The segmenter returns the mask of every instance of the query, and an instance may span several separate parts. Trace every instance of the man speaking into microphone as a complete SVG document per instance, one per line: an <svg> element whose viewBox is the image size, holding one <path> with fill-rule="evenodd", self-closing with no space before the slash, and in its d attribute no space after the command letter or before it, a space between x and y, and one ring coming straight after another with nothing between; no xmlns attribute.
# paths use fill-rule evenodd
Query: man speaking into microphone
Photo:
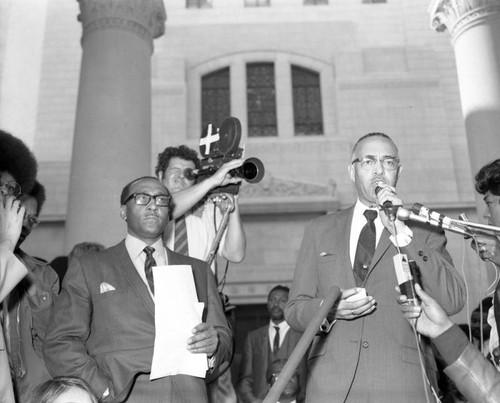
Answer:
<svg viewBox="0 0 500 403"><path fill-rule="evenodd" d="M353 149L348 171L357 191L357 201L350 208L314 219L306 229L298 258L289 301L285 309L285 317L290 326L300 332L304 331L330 289L337 285L342 291L342 295L323 323L311 346L308 358L307 402L423 402L432 397L427 381L424 382L415 335L411 327L400 315L400 308L395 301L395 286L399 284L396 270L404 261L413 260L419 268L422 287L451 315L461 311L465 301L465 289L463 280L453 266L452 259L445 248L446 238L441 230L398 220L395 212L402 202L396 191L396 185L402 169L397 147L390 137L382 133L369 133L358 140ZM429 342L422 340L421 345L426 377L436 386L436 369Z"/></svg>

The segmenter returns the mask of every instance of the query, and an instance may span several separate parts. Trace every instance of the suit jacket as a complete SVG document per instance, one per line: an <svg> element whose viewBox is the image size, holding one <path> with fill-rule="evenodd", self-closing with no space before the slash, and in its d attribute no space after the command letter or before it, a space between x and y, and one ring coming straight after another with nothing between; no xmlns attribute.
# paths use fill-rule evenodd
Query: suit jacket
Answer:
<svg viewBox="0 0 500 403"><path fill-rule="evenodd" d="M313 340L308 359L308 371L307 402L356 401L385 402L389 401L408 402L425 401L425 393L415 336L410 325L403 319L394 288L397 284L393 260L397 250L390 240L388 230L383 230L364 283L368 295L373 296L377 303L375 312L349 321L341 319L335 323L329 333L321 333ZM348 209L314 219L306 229L299 254L289 301L285 309L286 320L297 331L303 332L319 307L322 300L334 284L344 290L356 286L349 254L350 230L354 206ZM420 269L422 286L450 315L461 311L465 301L464 282L453 266L451 258L445 248L446 239L443 233L431 228L410 224L414 237L407 247L401 248L408 258L415 260ZM433 381L436 369L428 341L423 339L422 344L427 374Z"/></svg>
<svg viewBox="0 0 500 403"><path fill-rule="evenodd" d="M8 249L0 247L0 304L4 299L27 273L27 269L15 255ZM15 403L12 385L8 358L4 338L3 328L0 328L0 403Z"/></svg>
<svg viewBox="0 0 500 403"><path fill-rule="evenodd" d="M266 325L248 333L245 341L241 365L240 375L238 381L238 394L244 403L251 403L258 399L264 399L270 389L267 378L268 366L271 362L269 355L271 353L268 330L270 326ZM284 339L276 357L277 359L282 358L288 359L300 339L302 335L290 328ZM305 389L307 376L307 372L305 360L302 360L297 369L299 381L299 390L297 396L297 401L302 402L305 397Z"/></svg>
<svg viewBox="0 0 500 403"><path fill-rule="evenodd" d="M88 381L95 392L101 397L108 387L111 395L105 401L125 401L137 375L150 373L155 336L154 303L145 284L137 272L123 242L97 254L84 256L78 259L73 259L63 282L62 291L57 299L49 330L44 345L44 355L49 372L54 376L63 375L77 375ZM216 366L229 360L232 350L232 338L222 308L213 276L206 263L198 260L180 255L167 249L169 265L183 264L192 266L198 300L205 303L203 320L214 326L219 338L219 345L216 354ZM191 381L194 389L200 389L201 378L183 376L182 380L173 376L172 381L175 385L176 379L186 388ZM100 286L103 282L113 286L116 290L100 293ZM206 399L205 395L196 400L202 401Z"/></svg>

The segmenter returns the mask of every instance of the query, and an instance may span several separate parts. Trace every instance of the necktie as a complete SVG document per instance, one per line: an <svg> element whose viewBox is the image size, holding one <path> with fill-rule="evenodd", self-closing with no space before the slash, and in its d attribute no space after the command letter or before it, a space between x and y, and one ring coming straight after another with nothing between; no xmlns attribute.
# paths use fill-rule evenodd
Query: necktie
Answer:
<svg viewBox="0 0 500 403"><path fill-rule="evenodd" d="M376 238L376 230L374 221L377 216L377 211L373 210L367 210L363 213L366 218L367 222L361 231L358 241L353 268L357 286L361 286L365 279L375 250Z"/></svg>
<svg viewBox="0 0 500 403"><path fill-rule="evenodd" d="M188 256L189 254L187 231L185 217L183 216L176 220L174 234L175 232L174 250L175 252Z"/></svg>
<svg viewBox="0 0 500 403"><path fill-rule="evenodd" d="M273 355L276 356L279 350L280 344L280 337L279 330L280 330L279 326L274 326L275 331L276 331L273 343Z"/></svg>
<svg viewBox="0 0 500 403"><path fill-rule="evenodd" d="M152 268L154 266L156 266L156 262L153 256L153 254L155 250L153 247L147 246L144 249L144 253L146 254L145 267L145 272L148 283L151 291L154 296L154 282Z"/></svg>

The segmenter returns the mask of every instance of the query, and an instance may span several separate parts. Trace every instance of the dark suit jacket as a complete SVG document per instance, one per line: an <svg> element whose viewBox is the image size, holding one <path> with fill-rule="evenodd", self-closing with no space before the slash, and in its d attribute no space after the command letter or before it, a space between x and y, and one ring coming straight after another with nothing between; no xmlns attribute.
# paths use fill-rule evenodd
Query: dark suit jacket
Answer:
<svg viewBox="0 0 500 403"><path fill-rule="evenodd" d="M415 336L410 325L402 316L400 308L396 301L397 294L394 288L397 284L393 260L397 250L390 240L388 231L384 229L378 244L364 283L368 295L373 296L377 303L375 311L369 315L350 320L337 320L329 333L316 336L311 347L308 362L307 402L341 401L400 402L425 402L425 394ZM303 332L318 309L321 302L334 285L344 289L352 288L356 285L349 254L349 241L353 207L313 220L306 229L299 254L288 304L285 309L286 320L295 330ZM407 247L400 249L411 259L415 260L420 269L422 286L444 309L449 315L461 311L465 301L464 281L453 266L451 258L445 248L446 239L442 233L429 228L410 224L413 232L413 239ZM423 342L428 377L435 378L435 365L429 345Z"/></svg>
<svg viewBox="0 0 500 403"><path fill-rule="evenodd" d="M264 399L270 389L267 377L270 360L269 353L271 352L270 348L268 330L269 326L267 325L250 332L247 336L245 341L241 365L240 375L238 381L238 394L244 403L249 403L253 402L257 399ZM301 335L290 328L283 341L276 358L283 358L288 359L299 340ZM306 374L307 370L305 360L302 360L297 369L299 384L299 391L297 397L297 402L301 402L305 399Z"/></svg>
<svg viewBox="0 0 500 403"><path fill-rule="evenodd" d="M73 259L64 280L61 293L57 299L44 346L44 355L48 369L53 376L72 375L81 377L90 383L93 390L100 396L109 388L111 396L106 401L123 401L130 390L137 375L150 372L155 338L154 303L145 284L137 272L123 242L97 254L84 256L78 259ZM216 355L217 365L229 360L232 350L232 337L224 315L212 273L205 262L177 254L167 249L169 265L180 264L191 265L199 301L205 303L204 321L214 326L219 336L219 345ZM112 285L116 290L100 293L100 285L104 282ZM205 382L201 378L189 377L193 383ZM207 397L199 397L202 402Z"/></svg>

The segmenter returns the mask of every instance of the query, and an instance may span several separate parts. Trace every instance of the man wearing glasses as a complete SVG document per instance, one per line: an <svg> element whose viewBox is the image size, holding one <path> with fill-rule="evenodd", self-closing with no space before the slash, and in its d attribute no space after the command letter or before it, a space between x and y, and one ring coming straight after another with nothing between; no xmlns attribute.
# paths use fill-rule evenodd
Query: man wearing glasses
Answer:
<svg viewBox="0 0 500 403"><path fill-rule="evenodd" d="M52 379L45 366L42 354L42 344L56 297L59 291L59 283L58 276L48 263L32 256L20 249L21 245L39 223L39 215L46 198L44 186L37 181L30 193L21 193L19 199L25 211L21 234L14 250L14 254L24 265L28 269L28 274L14 289L4 301L5 327L4 331L7 335L8 346L13 383L17 399L22 402L27 400L32 389L47 380Z"/></svg>
<svg viewBox="0 0 500 403"><path fill-rule="evenodd" d="M185 375L167 376L150 381L150 377L155 339L155 280L152 273L152 266L191 265L198 300L192 303L204 302L203 322L192 329L193 335L186 340L186 349L194 354L206 353L209 360L209 375L231 356L232 339L216 289L213 275L204 262L175 253L163 246L162 235L171 213L172 203L168 189L155 177L143 177L133 181L124 187L120 199L121 206L120 213L127 226L127 237L119 244L100 252L72 259L63 283L61 292L56 302L51 324L44 346L44 356L49 370L53 376L68 375L79 376L88 382L103 402L207 402L204 379Z"/></svg>
<svg viewBox="0 0 500 403"><path fill-rule="evenodd" d="M444 234L433 229L404 223L395 217L389 219L390 210L386 202L398 207L403 204L395 189L401 171L398 150L391 138L382 133L370 133L360 138L354 147L348 171L357 191L357 201L350 208L313 220L307 227L299 254L289 300L285 310L286 321L297 331L303 332L333 285L343 290L341 296L323 323L312 344L308 358L308 377L306 401L317 402L336 401L359 402L424 402L428 392L428 378L435 386L436 368L429 344L422 339L424 376L415 336L411 327L400 315L400 309L395 300L395 287L398 283L394 267L401 262L400 252L415 261L420 270L422 287L438 301L449 315L461 311L465 301L464 283L453 266L451 258L445 248L446 240Z"/></svg>

